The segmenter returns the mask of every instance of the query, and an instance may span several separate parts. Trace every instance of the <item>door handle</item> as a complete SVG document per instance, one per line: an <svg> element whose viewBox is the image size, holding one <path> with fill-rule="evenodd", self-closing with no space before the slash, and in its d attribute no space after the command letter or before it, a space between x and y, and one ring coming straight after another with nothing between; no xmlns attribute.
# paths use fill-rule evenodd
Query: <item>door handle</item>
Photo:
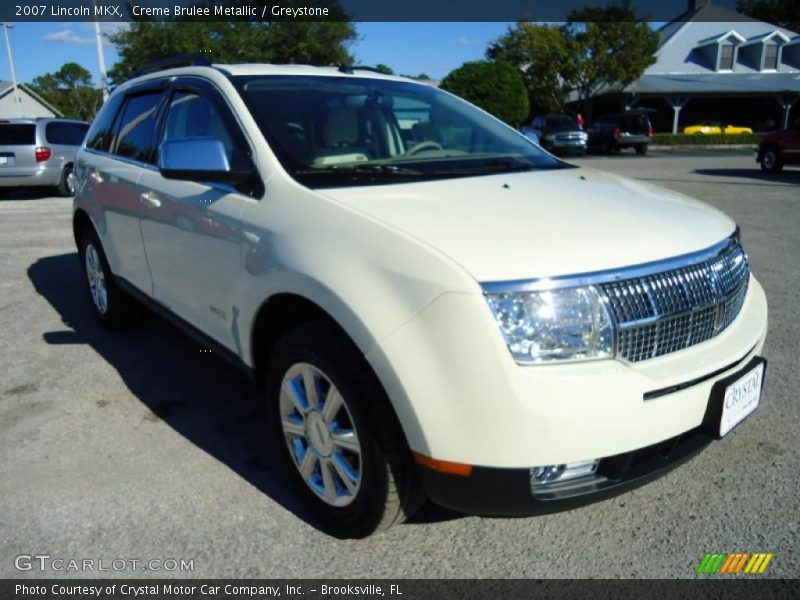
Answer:
<svg viewBox="0 0 800 600"><path fill-rule="evenodd" d="M140 194L140 201L146 206L150 208L160 208L162 203L156 194L151 191Z"/></svg>
<svg viewBox="0 0 800 600"><path fill-rule="evenodd" d="M89 176L95 183L100 184L104 181L102 176L96 171L92 171L89 175Z"/></svg>

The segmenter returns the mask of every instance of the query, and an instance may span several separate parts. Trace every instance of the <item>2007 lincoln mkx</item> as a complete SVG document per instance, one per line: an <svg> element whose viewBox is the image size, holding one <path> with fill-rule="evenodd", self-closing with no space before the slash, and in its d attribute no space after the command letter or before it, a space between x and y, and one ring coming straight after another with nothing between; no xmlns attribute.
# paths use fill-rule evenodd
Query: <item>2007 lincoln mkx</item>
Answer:
<svg viewBox="0 0 800 600"><path fill-rule="evenodd" d="M136 298L164 314L262 381L277 447L321 528L339 536L364 536L407 518L428 498L454 509L482 515L524 515L570 508L629 489L671 469L741 423L758 405L767 362L760 355L767 327L767 298L750 268L737 225L724 214L677 193L563 162L478 108L434 87L356 67L327 68L259 64L184 66L163 66L120 85L99 113L77 158L74 231L95 314L110 329L130 318L129 299Z"/></svg>

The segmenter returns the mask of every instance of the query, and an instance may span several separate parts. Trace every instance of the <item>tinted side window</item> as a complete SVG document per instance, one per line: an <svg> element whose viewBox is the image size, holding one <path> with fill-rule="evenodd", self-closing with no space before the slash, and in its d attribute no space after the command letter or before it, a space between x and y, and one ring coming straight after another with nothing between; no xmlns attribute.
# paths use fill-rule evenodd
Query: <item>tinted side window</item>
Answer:
<svg viewBox="0 0 800 600"><path fill-rule="evenodd" d="M46 125L45 134L47 142L52 144L73 145L79 145L81 144L88 129L88 124L64 122L51 122Z"/></svg>
<svg viewBox="0 0 800 600"><path fill-rule="evenodd" d="M0 124L0 145L4 146L13 145L35 145L35 125L31 124Z"/></svg>
<svg viewBox="0 0 800 600"><path fill-rule="evenodd" d="M103 105L93 122L86 138L86 147L96 150L103 151L108 151L111 142L113 130L112 127L117 114L124 98L122 95L117 95Z"/></svg>
<svg viewBox="0 0 800 600"><path fill-rule="evenodd" d="M160 92L137 95L128 98L122 111L111 148L112 153L146 163L150 157L153 147L155 126L158 108L164 93Z"/></svg>

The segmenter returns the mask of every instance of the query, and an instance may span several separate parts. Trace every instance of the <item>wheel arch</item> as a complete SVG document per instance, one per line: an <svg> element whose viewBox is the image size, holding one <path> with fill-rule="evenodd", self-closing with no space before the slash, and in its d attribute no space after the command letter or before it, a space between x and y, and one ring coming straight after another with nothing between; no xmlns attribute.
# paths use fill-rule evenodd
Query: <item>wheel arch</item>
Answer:
<svg viewBox="0 0 800 600"><path fill-rule="evenodd" d="M365 364L384 393L392 417L402 433L405 444L409 448L408 435L410 431L420 431L420 425L417 421L416 414L411 406L396 406L396 402L406 403L406 398L393 398L389 393L390 387L372 363L365 356L371 348L363 346L366 340L363 335L359 344L358 335L352 335L328 309L304 295L294 292L279 292L266 299L260 306L253 321L250 341L251 345L252 371L257 381L262 385L266 383L270 355L283 334L293 328L306 323L318 322L327 324L337 331L364 359Z"/></svg>
<svg viewBox="0 0 800 600"><path fill-rule="evenodd" d="M89 229L94 231L97 233L93 222L86 211L81 208L79 208L74 211L73 218L73 235L76 246L80 246L80 238L81 232L85 229Z"/></svg>

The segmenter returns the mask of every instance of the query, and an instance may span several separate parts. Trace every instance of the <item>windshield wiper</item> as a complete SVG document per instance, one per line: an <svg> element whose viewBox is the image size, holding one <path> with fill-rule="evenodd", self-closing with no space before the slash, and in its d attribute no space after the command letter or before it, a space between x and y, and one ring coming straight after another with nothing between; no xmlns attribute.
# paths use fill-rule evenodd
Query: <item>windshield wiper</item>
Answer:
<svg viewBox="0 0 800 600"><path fill-rule="evenodd" d="M306 176L328 176L338 178L380 178L385 178L422 177L427 174L418 170L382 164L360 164L358 165L334 165L329 167L305 169L297 171L297 175Z"/></svg>

